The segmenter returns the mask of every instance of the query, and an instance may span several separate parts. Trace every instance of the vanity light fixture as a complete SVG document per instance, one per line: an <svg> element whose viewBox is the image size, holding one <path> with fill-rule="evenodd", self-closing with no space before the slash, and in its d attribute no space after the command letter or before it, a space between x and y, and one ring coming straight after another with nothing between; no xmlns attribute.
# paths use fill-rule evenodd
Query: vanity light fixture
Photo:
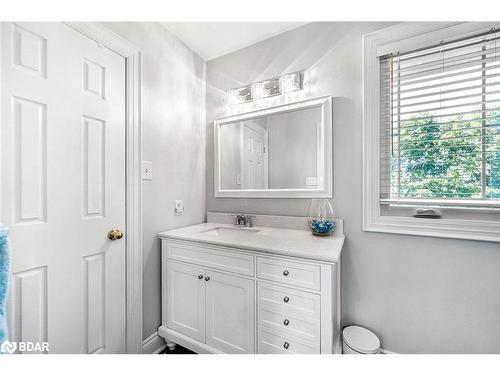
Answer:
<svg viewBox="0 0 500 375"><path fill-rule="evenodd" d="M254 100L258 100L274 96L286 94L292 92L302 90L302 72L297 72L295 73L286 74L279 77L263 81L255 82L248 86L232 89L226 91L226 104L231 105L246 103Z"/></svg>

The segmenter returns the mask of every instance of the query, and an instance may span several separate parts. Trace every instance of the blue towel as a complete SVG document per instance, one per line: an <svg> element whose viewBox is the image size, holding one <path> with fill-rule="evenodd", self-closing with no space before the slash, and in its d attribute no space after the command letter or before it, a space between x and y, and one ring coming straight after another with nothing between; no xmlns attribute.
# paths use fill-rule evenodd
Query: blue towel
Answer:
<svg viewBox="0 0 500 375"><path fill-rule="evenodd" d="M0 345L8 337L7 326L5 315L5 307L7 300L8 287L10 275L9 273L10 263L10 252L8 238L8 232L6 228L0 227Z"/></svg>

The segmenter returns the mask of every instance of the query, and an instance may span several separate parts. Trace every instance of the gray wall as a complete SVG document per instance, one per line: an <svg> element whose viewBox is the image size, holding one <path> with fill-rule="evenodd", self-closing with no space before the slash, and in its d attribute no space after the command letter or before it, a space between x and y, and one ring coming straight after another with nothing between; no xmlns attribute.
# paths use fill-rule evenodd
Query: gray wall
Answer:
<svg viewBox="0 0 500 375"><path fill-rule="evenodd" d="M143 261L144 265L143 284L143 337L147 337L156 331L161 322L160 242L156 237L157 233L164 230L203 222L205 213L205 62L157 23L128 23L105 23L107 27L125 38L141 49L143 54L142 97L143 159L153 161L153 181L143 181ZM185 213L181 216L173 216L173 199L180 199L184 201Z"/></svg>
<svg viewBox="0 0 500 375"><path fill-rule="evenodd" d="M382 23L316 23L305 26L211 61L207 63L207 209L213 211L244 211L250 213L300 215L307 215L308 200L274 199L250 199L214 198L213 177L213 138L212 123L215 118L232 112L223 107L224 90L284 73L307 69L304 92L292 95L292 99L333 95L334 149L334 207L337 217L344 218L347 238L342 259L342 304L343 324L355 323L369 327L379 335L385 349L403 353L500 353L500 245L495 243L362 232L362 34L387 26ZM250 109L248 105L242 105L242 110ZM275 98L266 104L276 103Z"/></svg>

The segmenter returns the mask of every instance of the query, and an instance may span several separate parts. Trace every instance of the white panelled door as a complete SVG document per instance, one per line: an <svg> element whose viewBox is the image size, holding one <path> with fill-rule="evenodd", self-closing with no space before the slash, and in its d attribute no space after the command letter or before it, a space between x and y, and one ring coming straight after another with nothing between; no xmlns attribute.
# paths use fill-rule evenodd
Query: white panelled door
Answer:
<svg viewBox="0 0 500 375"><path fill-rule="evenodd" d="M11 341L48 341L50 353L125 353L125 240L108 240L108 232L112 229L125 230L125 62L123 58L63 24L57 23L2 23L2 57L1 192L0 221L10 228L12 251L12 280L8 315Z"/></svg>
<svg viewBox="0 0 500 375"><path fill-rule="evenodd" d="M267 143L268 135L267 130L256 123L244 123L242 130L242 185L243 189L268 189L268 169L267 164L268 147Z"/></svg>

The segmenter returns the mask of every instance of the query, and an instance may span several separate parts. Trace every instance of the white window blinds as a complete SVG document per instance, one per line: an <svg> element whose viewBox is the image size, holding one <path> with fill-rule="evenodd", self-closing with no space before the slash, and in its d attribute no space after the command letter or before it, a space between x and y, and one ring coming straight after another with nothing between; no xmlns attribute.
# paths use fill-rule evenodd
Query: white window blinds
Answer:
<svg viewBox="0 0 500 375"><path fill-rule="evenodd" d="M396 53L380 57L381 122L380 165L380 203L404 203L450 205L481 207L500 206L500 39L500 33L493 30L488 33L407 53Z"/></svg>

